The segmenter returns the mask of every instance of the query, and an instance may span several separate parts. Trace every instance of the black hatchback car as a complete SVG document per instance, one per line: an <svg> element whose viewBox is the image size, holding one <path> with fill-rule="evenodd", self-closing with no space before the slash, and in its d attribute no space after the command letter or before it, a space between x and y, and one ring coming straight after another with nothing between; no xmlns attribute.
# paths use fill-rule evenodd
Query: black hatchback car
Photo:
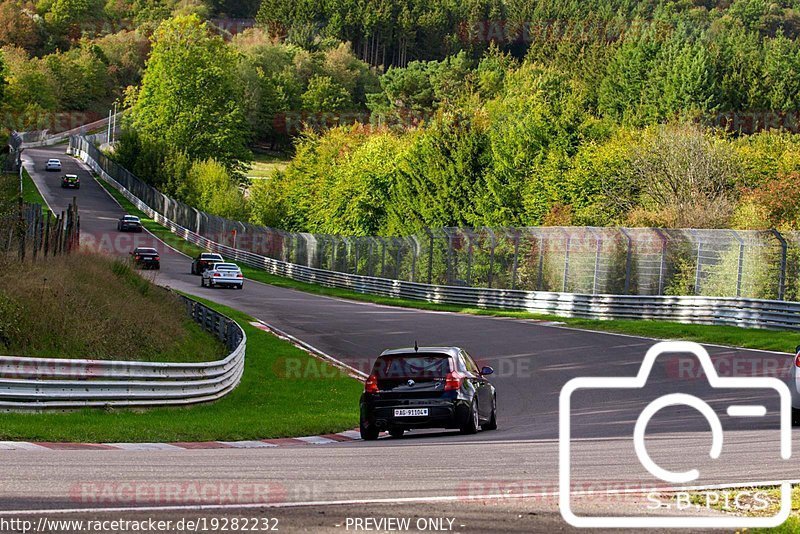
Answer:
<svg viewBox="0 0 800 534"><path fill-rule="evenodd" d="M361 398L360 434L364 440L376 440L381 431L388 431L392 437L401 437L406 430L424 428L458 429L465 434L476 433L479 429L492 430L497 429L496 389L485 377L493 373L492 367L479 368L472 358L462 349L455 347L422 347L384 351L375 362Z"/></svg>
<svg viewBox="0 0 800 534"><path fill-rule="evenodd" d="M146 247L137 247L130 253L132 257L135 266L145 269L160 269L160 259L158 251L154 248Z"/></svg>

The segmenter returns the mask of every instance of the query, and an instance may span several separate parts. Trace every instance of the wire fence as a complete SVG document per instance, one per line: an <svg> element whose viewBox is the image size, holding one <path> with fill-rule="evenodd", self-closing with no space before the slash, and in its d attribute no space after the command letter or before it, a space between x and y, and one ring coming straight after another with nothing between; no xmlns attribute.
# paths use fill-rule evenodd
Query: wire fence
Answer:
<svg viewBox="0 0 800 534"><path fill-rule="evenodd" d="M210 215L170 198L131 174L97 149L91 137L70 137L70 152L85 151L110 176L161 215L194 232L217 243L289 263L338 272L438 285L589 294L647 295L692 295L797 300L800 295L800 232L687 229L577 227L461 228L427 229L420 234L401 237L361 236L342 236L289 232Z"/></svg>

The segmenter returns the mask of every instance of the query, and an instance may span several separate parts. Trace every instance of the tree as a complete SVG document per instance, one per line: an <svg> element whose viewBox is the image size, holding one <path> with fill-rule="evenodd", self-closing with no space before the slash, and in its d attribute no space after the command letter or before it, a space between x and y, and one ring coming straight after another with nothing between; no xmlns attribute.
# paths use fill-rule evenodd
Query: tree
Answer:
<svg viewBox="0 0 800 534"><path fill-rule="evenodd" d="M130 124L145 140L158 141L174 149L183 150L191 160L215 159L231 172L240 172L251 158L247 143L250 134L242 108L240 88L236 76L237 55L221 38L211 35L206 25L195 14L173 18L161 24L153 37L153 48L144 74L141 88L131 109Z"/></svg>
<svg viewBox="0 0 800 534"><path fill-rule="evenodd" d="M6 0L0 3L0 46L17 46L31 53L36 50L40 43L39 29L34 19L34 11L33 6L25 4L20 0Z"/></svg>
<svg viewBox="0 0 800 534"><path fill-rule="evenodd" d="M231 176L223 165L212 159L194 162L188 172L185 197L187 203L203 211L235 220L247 220L248 216L247 207L243 196L238 187L238 181Z"/></svg>
<svg viewBox="0 0 800 534"><path fill-rule="evenodd" d="M634 172L639 182L638 187L643 193L642 206L653 214L652 220L642 222L653 226L707 228L724 227L728 224L735 205L735 185L741 172L731 150L720 141L707 137L703 131L693 126L658 127L654 134L637 153L633 161Z"/></svg>
<svg viewBox="0 0 800 534"><path fill-rule="evenodd" d="M332 112L346 110L352 107L352 102L347 89L328 76L313 76L309 81L307 90L302 96L303 108L310 111L327 112Z"/></svg>

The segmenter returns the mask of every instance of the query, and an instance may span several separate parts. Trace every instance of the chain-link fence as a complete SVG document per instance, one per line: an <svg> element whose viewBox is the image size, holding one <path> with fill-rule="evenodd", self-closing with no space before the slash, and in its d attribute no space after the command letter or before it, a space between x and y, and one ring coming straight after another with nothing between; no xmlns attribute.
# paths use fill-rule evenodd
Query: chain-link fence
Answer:
<svg viewBox="0 0 800 534"><path fill-rule="evenodd" d="M202 212L160 193L102 154L88 137L70 137L70 150L84 150L115 180L163 216L192 231L221 244L290 263L345 273L441 285L595 294L646 295L695 295L797 300L800 295L800 232L635 228L561 227L487 228L443 228L403 237L360 236L354 237L289 232L228 219Z"/></svg>

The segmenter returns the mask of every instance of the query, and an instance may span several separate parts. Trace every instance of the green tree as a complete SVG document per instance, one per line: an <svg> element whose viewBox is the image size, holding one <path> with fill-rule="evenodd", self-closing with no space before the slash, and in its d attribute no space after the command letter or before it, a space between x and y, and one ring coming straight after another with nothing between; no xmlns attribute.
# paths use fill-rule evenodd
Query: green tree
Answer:
<svg viewBox="0 0 800 534"><path fill-rule="evenodd" d="M161 24L153 37L153 46L140 89L130 114L130 124L145 140L160 141L170 148L183 150L193 160L215 159L232 172L240 171L251 156L247 143L250 134L242 108L240 86L236 78L236 54L218 37L210 34L206 25L195 14L171 19Z"/></svg>
<svg viewBox="0 0 800 534"><path fill-rule="evenodd" d="M352 107L352 100L346 88L328 76L318 76L314 75L309 81L307 89L302 96L303 108L310 111L331 112L345 110Z"/></svg>

